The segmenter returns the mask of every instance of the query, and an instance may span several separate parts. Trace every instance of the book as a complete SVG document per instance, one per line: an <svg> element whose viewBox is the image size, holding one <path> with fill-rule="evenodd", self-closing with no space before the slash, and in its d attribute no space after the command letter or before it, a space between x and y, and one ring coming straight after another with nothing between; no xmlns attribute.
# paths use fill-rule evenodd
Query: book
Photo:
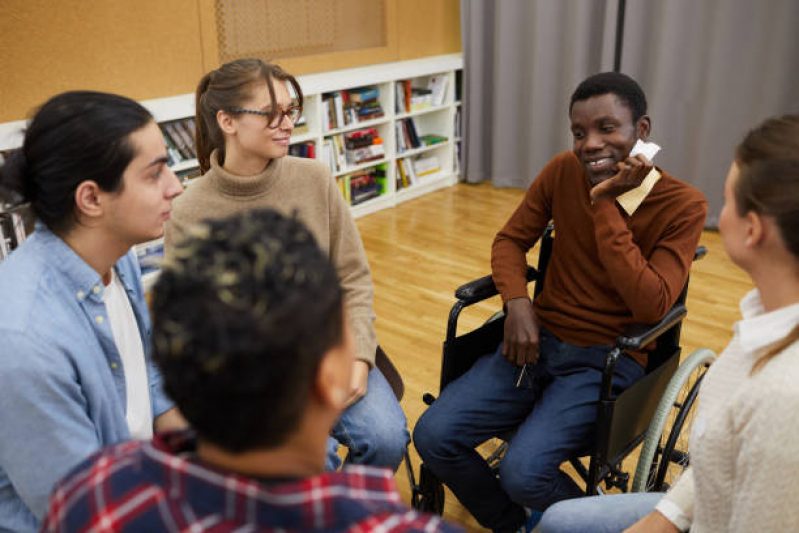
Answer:
<svg viewBox="0 0 799 533"><path fill-rule="evenodd" d="M421 143L426 146L443 143L447 141L446 137L438 135L429 134L418 137Z"/></svg>
<svg viewBox="0 0 799 533"><path fill-rule="evenodd" d="M349 90L349 95L352 102L360 103L365 102L369 100L376 100L379 96L379 90L375 87L363 87Z"/></svg>
<svg viewBox="0 0 799 533"><path fill-rule="evenodd" d="M191 158L196 158L195 143L194 138L190 134L188 129L185 124L185 121L175 121L174 125L178 133L183 141L186 148Z"/></svg>
<svg viewBox="0 0 799 533"><path fill-rule="evenodd" d="M292 133L292 135L303 135L309 132L309 127L305 116L301 116L297 123L294 126Z"/></svg>
<svg viewBox="0 0 799 533"><path fill-rule="evenodd" d="M413 163L414 169L417 177L420 178L428 176L440 172L441 168L437 156L433 155L418 157Z"/></svg>
<svg viewBox="0 0 799 533"><path fill-rule="evenodd" d="M27 236L23 219L20 213L12 212L8 213L10 221L10 225L12 229L13 247L15 248L20 246L25 241Z"/></svg>
<svg viewBox="0 0 799 533"><path fill-rule="evenodd" d="M431 102L433 106L439 106L443 105L446 94L446 91L448 83L448 77L445 75L432 75L428 82L428 88L431 92Z"/></svg>
<svg viewBox="0 0 799 533"><path fill-rule="evenodd" d="M344 114L343 99L340 93L335 93L333 99L334 104L335 108L335 113L337 128L345 127L346 123L344 118Z"/></svg>
<svg viewBox="0 0 799 533"><path fill-rule="evenodd" d="M167 134L179 151L181 157L185 160L191 159L193 158L192 153L187 146L185 141L178 132L174 123L168 123L164 124L166 134Z"/></svg>
<svg viewBox="0 0 799 533"><path fill-rule="evenodd" d="M398 189L408 187L409 183L407 175L404 166L404 162L401 158L396 161L397 168L400 175L400 179L401 185Z"/></svg>
<svg viewBox="0 0 799 533"><path fill-rule="evenodd" d="M409 109L411 111L418 111L429 108L433 105L432 98L432 92L430 89L414 87L412 90L412 94Z"/></svg>

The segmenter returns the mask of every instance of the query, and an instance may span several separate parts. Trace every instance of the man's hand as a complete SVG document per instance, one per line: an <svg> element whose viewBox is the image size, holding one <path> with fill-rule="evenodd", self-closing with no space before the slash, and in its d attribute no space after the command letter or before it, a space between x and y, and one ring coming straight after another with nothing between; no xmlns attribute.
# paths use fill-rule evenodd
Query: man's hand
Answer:
<svg viewBox="0 0 799 533"><path fill-rule="evenodd" d="M593 187L590 192L591 203L607 198L613 199L627 192L640 186L643 181L652 169L654 165L642 154L637 154L636 156L627 158L624 162L619 162L616 166L617 174Z"/></svg>
<svg viewBox="0 0 799 533"><path fill-rule="evenodd" d="M351 384L349 392L349 396L344 407L348 407L356 402L366 394L368 386L369 364L362 360L356 360L353 365Z"/></svg>
<svg viewBox="0 0 799 533"><path fill-rule="evenodd" d="M504 338L502 354L510 363L521 366L527 363L534 364L538 361L539 335L539 330L532 303L527 297L511 299L506 304L506 318L504 328Z"/></svg>
<svg viewBox="0 0 799 533"><path fill-rule="evenodd" d="M654 511L643 518L629 528L625 529L623 533L679 533L679 529L661 513L657 511Z"/></svg>

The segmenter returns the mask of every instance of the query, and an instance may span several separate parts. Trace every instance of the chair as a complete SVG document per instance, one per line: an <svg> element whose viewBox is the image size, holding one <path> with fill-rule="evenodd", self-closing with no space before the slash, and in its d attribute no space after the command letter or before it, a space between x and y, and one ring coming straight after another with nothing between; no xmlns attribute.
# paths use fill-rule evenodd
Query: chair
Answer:
<svg viewBox="0 0 799 533"><path fill-rule="evenodd" d="M616 339L616 343L606 357L598 406L596 431L593 447L569 460L586 485L586 495L593 495L600 491L600 483L604 482L607 489L614 487L626 492L629 484L629 475L621 470L621 462L643 441L655 412L665 412L659 431L665 432L667 419L678 419L677 433L669 432L664 443L661 434L651 429L648 442L646 465L639 465L634 487L640 490L662 490L674 473L667 475L676 466L680 471L686 467L689 457L680 433L693 411L694 401L702 376L713 359L712 352L706 351L688 360L680 367L679 382L670 383L678 368L681 352L679 343L682 321L687 313L685 303L688 281L672 309L656 324L632 326ZM446 338L443 344L440 390L466 372L478 358L494 351L504 337L504 315L501 310L476 330L457 336L457 320L463 309L498 294L491 275L461 285L455 292L457 300L449 315ZM649 355L645 376L617 397L612 396L612 380L616 363L625 351L639 351L656 341L656 348ZM418 485L412 478L412 505L424 511L442 513L444 504L443 484L422 463ZM535 281L534 296L541 294L554 241L554 228L550 224L541 240L538 268L528 267L527 281ZM497 474L499 462L507 446L506 441L487 460ZM701 245L695 253L694 260L701 259L707 252ZM671 392L666 405L658 405L668 387ZM429 406L436 400L433 395L425 393L424 400ZM677 413L672 415L670 407L679 398ZM590 458L588 468L579 459L586 456Z"/></svg>

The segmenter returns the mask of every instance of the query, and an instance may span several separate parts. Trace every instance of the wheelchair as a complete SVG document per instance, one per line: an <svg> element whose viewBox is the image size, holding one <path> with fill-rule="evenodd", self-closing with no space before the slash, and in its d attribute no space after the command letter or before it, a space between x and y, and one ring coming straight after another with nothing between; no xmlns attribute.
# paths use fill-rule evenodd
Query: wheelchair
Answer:
<svg viewBox="0 0 799 533"><path fill-rule="evenodd" d="M679 343L682 321L687 313L685 305L688 286L687 282L671 310L656 324L630 326L618 339L606 357L597 408L597 420L593 445L568 461L586 485L585 495L594 495L615 488L627 493L631 476L622 470L623 460L640 445L644 443L633 481L632 491L663 491L673 484L690 462L687 445L688 432L695 410L697 393L705 372L716 357L711 350L697 350L680 365L681 349ZM443 349L440 379L440 390L462 375L482 356L494 352L504 336L504 313L500 310L476 330L457 336L457 319L465 308L499 294L490 275L462 285L454 292L457 299L450 312ZM442 514L445 498L443 483L422 463L417 481L410 466L411 504L415 509ZM612 380L616 363L625 351L640 351L655 341L657 346L649 355L645 376L615 398L612 394ZM541 294L554 241L554 229L551 223L541 238L538 269L528 266L527 282L535 281L534 298ZM499 463L509 443L505 440L486 460L495 474L499 476ZM707 254L706 247L699 246L694 257L695 262ZM422 399L429 406L436 398L428 392ZM588 457L588 468L582 461Z"/></svg>

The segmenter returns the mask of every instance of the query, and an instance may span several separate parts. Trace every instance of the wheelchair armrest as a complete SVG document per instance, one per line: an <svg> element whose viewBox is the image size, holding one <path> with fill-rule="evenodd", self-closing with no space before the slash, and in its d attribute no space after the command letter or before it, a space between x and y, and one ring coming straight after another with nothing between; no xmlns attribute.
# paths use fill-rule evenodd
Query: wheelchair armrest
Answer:
<svg viewBox="0 0 799 533"><path fill-rule="evenodd" d="M687 314L687 310L684 304L677 304L669 310L665 316L657 323L648 325L642 324L636 324L631 326L621 335L616 339L616 346L624 350L631 350L635 351L644 349L649 344L684 318Z"/></svg>
<svg viewBox="0 0 799 533"><path fill-rule="evenodd" d="M488 275L466 283L457 288L455 292L455 297L466 305L470 305L494 296L499 294L491 275ZM540 273L534 268L528 265L526 276L528 282L538 279Z"/></svg>

